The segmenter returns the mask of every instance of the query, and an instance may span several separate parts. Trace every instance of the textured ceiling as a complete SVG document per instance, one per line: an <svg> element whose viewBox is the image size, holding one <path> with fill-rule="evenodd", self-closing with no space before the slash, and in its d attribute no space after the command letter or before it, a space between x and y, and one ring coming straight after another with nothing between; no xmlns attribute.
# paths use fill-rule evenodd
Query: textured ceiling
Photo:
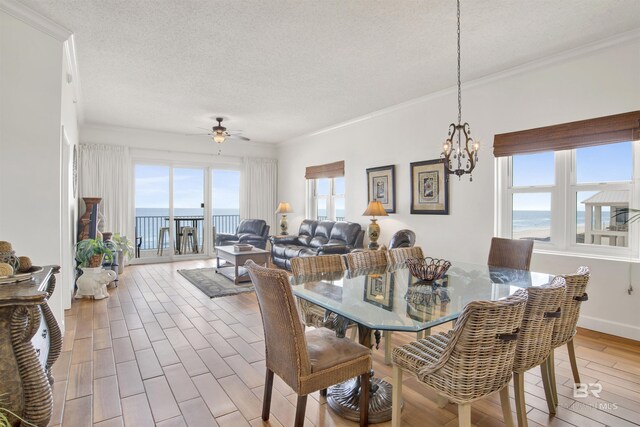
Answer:
<svg viewBox="0 0 640 427"><path fill-rule="evenodd" d="M229 0L22 0L26 5L75 32L86 124L112 125L183 133L196 132L198 127L210 127L218 114L228 118L228 126L259 142L279 142L455 85L455 1L449 0ZM463 82L640 27L640 0L462 0Z"/></svg>

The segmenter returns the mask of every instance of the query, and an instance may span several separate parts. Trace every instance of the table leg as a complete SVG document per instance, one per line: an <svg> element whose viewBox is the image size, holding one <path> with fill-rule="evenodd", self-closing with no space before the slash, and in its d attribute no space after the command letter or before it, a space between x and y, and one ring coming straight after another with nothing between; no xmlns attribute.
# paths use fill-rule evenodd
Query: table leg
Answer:
<svg viewBox="0 0 640 427"><path fill-rule="evenodd" d="M235 278L234 279L234 284L236 284L240 283L239 280L239 272L237 260L236 263L234 265Z"/></svg>
<svg viewBox="0 0 640 427"><path fill-rule="evenodd" d="M327 403L329 407L341 416L352 421L359 421L360 413L360 378L356 377L328 389ZM375 372L371 371L369 391L369 423L379 423L391 420L392 396L392 385L384 380L372 377ZM368 348L372 348L372 330L365 326L358 324L358 329L359 343ZM344 331L336 331L336 333L344 335ZM349 322L338 322L341 324L346 324Z"/></svg>

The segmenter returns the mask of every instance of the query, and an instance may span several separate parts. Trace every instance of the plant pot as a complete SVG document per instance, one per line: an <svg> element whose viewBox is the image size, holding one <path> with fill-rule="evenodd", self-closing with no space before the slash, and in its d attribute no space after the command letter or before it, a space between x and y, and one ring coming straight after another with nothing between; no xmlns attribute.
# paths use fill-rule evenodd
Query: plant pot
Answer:
<svg viewBox="0 0 640 427"><path fill-rule="evenodd" d="M95 268L90 268L81 268L83 274L77 279L76 283L78 288L76 292L75 298L80 298L85 296L92 297L95 299L101 299L109 297L109 295L106 289L106 285L117 277L116 273L112 271L103 269L99 267Z"/></svg>
<svg viewBox="0 0 640 427"><path fill-rule="evenodd" d="M104 256L103 254L98 254L100 255L94 255L89 258L88 268L94 268L101 267L102 265L103 260Z"/></svg>

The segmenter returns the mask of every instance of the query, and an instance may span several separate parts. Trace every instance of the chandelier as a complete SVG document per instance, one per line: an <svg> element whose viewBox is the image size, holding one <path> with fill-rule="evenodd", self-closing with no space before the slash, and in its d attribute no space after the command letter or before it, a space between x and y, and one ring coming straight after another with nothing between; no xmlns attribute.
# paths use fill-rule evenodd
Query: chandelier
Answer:
<svg viewBox="0 0 640 427"><path fill-rule="evenodd" d="M443 150L441 157L445 166L451 174L457 175L459 179L465 174L469 174L472 182L472 176L471 174L477 163L478 159L479 142L472 139L468 122L462 123L461 81L460 14L460 0L457 0L457 78L458 100L458 120L457 124L453 123L449 125L449 130L448 137L443 144Z"/></svg>

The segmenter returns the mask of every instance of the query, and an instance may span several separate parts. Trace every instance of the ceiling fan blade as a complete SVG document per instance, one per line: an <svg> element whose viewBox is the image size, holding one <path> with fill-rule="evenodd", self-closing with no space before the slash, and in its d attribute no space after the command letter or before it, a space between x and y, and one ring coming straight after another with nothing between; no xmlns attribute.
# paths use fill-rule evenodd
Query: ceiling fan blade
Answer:
<svg viewBox="0 0 640 427"><path fill-rule="evenodd" d="M205 130L209 132L211 131L211 128L207 128L197 127L197 129L200 129Z"/></svg>
<svg viewBox="0 0 640 427"><path fill-rule="evenodd" d="M251 141L250 138L245 137L240 135L229 135L228 138L231 139L247 141Z"/></svg>
<svg viewBox="0 0 640 427"><path fill-rule="evenodd" d="M203 133L194 133L192 134L183 134L186 136L210 136L213 134L209 133L205 133L207 134Z"/></svg>
<svg viewBox="0 0 640 427"><path fill-rule="evenodd" d="M227 133L232 134L240 134L244 131L240 130L228 130Z"/></svg>

